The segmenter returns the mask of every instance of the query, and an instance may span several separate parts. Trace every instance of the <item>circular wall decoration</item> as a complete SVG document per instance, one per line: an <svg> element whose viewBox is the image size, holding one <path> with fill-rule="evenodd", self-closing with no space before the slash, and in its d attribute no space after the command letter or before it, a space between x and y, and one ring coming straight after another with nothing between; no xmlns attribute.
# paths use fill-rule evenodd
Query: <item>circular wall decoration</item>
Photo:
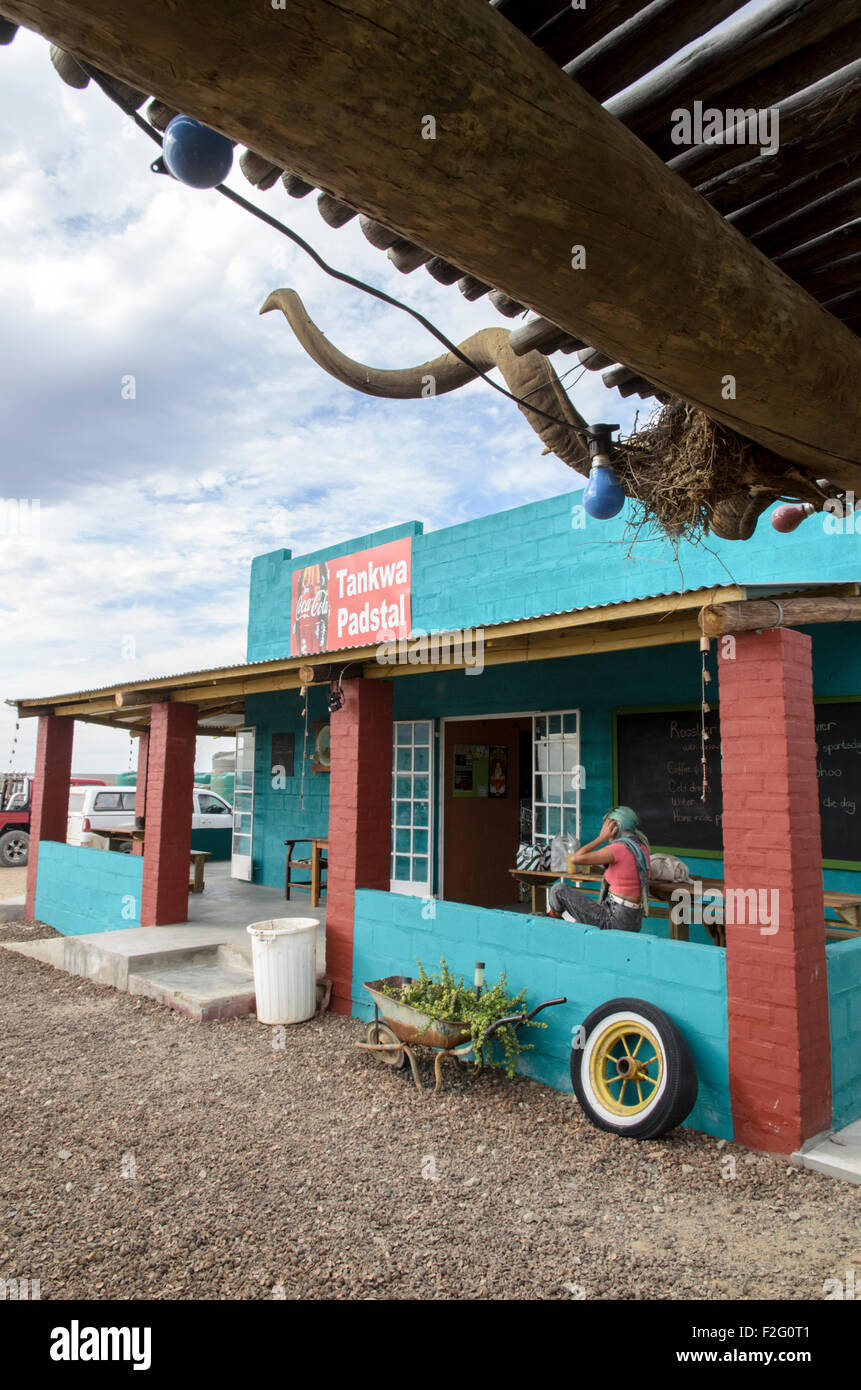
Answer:
<svg viewBox="0 0 861 1390"><path fill-rule="evenodd" d="M316 731L313 752L311 756L311 766L314 774L330 772L331 764L330 735L330 721L318 720L313 725Z"/></svg>

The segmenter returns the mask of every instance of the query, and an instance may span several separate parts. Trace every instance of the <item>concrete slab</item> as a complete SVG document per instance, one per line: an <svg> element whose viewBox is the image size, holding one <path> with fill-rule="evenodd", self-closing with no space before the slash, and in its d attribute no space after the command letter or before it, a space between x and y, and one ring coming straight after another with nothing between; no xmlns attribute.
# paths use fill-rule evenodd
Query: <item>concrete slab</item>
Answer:
<svg viewBox="0 0 861 1390"><path fill-rule="evenodd" d="M21 894L0 901L0 924L26 919L25 895Z"/></svg>
<svg viewBox="0 0 861 1390"><path fill-rule="evenodd" d="M817 1136L792 1155L792 1161L801 1166L850 1182L861 1185L861 1118L839 1131L823 1136Z"/></svg>
<svg viewBox="0 0 861 1390"><path fill-rule="evenodd" d="M325 999L325 908L310 910L307 901L286 901L281 890L231 880L229 862L207 867L204 894L189 894L189 922L21 942L5 942L0 946L41 961L66 972L133 993L143 994L201 1021L240 1016L254 1011L255 1003L252 963L252 940L247 931L247 925L276 918L315 918L320 924L317 936L318 998Z"/></svg>

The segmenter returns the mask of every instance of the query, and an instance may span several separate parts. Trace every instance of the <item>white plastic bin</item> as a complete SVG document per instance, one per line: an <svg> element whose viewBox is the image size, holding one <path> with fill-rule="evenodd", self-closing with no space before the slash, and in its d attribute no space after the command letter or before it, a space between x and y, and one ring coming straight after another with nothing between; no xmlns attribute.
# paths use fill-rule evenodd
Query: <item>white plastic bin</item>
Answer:
<svg viewBox="0 0 861 1390"><path fill-rule="evenodd" d="M252 939L252 955L256 997L257 1020L265 1024L282 1024L297 1023L312 1018L316 1010L316 945L319 920L308 918L284 918L258 922L246 927Z"/></svg>

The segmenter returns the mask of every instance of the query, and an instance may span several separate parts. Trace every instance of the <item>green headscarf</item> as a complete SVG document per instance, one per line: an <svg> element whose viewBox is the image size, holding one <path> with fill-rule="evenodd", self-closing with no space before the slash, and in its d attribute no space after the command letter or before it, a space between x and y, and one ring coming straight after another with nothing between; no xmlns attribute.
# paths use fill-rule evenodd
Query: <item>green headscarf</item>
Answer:
<svg viewBox="0 0 861 1390"><path fill-rule="evenodd" d="M628 833L637 831L639 824L638 816L630 807L624 806L620 806L606 814L606 819L612 820L618 824L620 831Z"/></svg>

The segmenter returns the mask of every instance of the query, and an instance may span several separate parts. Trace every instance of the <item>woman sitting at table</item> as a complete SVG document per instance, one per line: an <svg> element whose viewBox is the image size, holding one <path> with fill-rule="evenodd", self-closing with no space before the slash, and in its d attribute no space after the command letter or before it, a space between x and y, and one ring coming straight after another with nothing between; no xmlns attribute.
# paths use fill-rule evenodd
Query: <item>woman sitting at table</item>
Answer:
<svg viewBox="0 0 861 1390"><path fill-rule="evenodd" d="M577 866L607 865L598 900L581 892L569 883L557 882L548 892L548 917L560 918L565 911L579 924L638 933L647 906L650 856L648 841L639 829L638 817L631 808L621 806L607 813L597 838L572 854L571 859Z"/></svg>

